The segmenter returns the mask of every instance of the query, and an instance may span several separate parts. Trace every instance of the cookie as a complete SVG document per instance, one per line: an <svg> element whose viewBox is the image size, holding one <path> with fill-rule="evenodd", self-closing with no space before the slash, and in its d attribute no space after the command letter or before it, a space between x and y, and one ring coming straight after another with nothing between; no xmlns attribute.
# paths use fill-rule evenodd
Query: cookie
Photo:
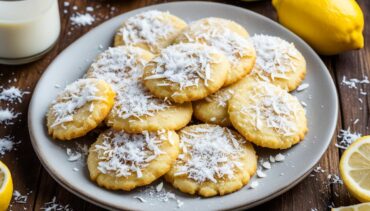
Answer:
<svg viewBox="0 0 370 211"><path fill-rule="evenodd" d="M252 43L248 38L248 34L244 28L235 22L219 18L205 18L191 23L187 29L176 39L175 43L194 43L198 42L212 46L216 48L226 56L231 65L231 68L228 73L224 86L227 86L237 81L249 73L253 68L256 58L256 53Z"/></svg>
<svg viewBox="0 0 370 211"><path fill-rule="evenodd" d="M136 79L122 80L121 83L122 88L117 93L115 103L112 110L107 118L106 124L118 130L124 130L130 133L137 133L145 130L150 131L154 131L162 129L171 130L177 130L186 126L191 120L193 111L192 108L192 104L189 102L181 104L177 104L157 98L149 92L147 88L141 82L140 78Z"/></svg>
<svg viewBox="0 0 370 211"><path fill-rule="evenodd" d="M155 10L152 10L141 13L129 18L123 22L122 26L118 29L114 38L114 46L125 45L129 45L139 47L149 51L155 54L159 54L160 50L172 44L174 40L181 32L187 25L183 20L173 15L168 12L163 12Z"/></svg>
<svg viewBox="0 0 370 211"><path fill-rule="evenodd" d="M90 66L85 76L87 78L94 78L101 79L112 85L112 89L119 90L122 80L130 78L137 78L142 76L144 65L155 56L151 53L138 47L126 46L119 46L117 47L111 47L106 50L100 54Z"/></svg>
<svg viewBox="0 0 370 211"><path fill-rule="evenodd" d="M257 158L256 153L252 145L236 132L229 129L215 125L202 124L189 126L179 131L180 143L180 154L170 171L165 175L165 179L169 182L176 188L185 193L200 195L204 197L209 197L217 195L224 195L238 190L248 183L251 177L255 173L257 166Z"/></svg>
<svg viewBox="0 0 370 211"><path fill-rule="evenodd" d="M115 93L109 84L102 80L94 79L81 79L76 81L66 87L63 92L58 95L55 101L53 101L47 113L47 126L49 134L54 138L61 140L69 140L83 136L98 126L103 121L110 111L114 103Z"/></svg>
<svg viewBox="0 0 370 211"><path fill-rule="evenodd" d="M196 43L186 43L170 46L163 50L159 56L155 58L147 64L144 70L144 77L143 77L145 86L156 96L163 99L165 98L177 103L181 103L201 99L215 92L221 88L225 82L230 65L225 56L216 49L209 46Z"/></svg>
<svg viewBox="0 0 370 211"><path fill-rule="evenodd" d="M275 149L284 149L289 148L303 139L307 131L307 121L305 111L296 97L290 94L285 90L266 82L256 82L251 84L236 92L233 97L229 100L229 104L228 111L232 125L248 140L259 146Z"/></svg>
<svg viewBox="0 0 370 211"><path fill-rule="evenodd" d="M300 52L296 49L293 43L289 43L281 38L272 36L264 35L256 35L252 37L252 41L256 49L257 55L256 63L251 73L248 77L250 77L256 81L262 81L269 82L286 90L291 91L295 90L301 83L305 77L306 73L306 62L304 58Z"/></svg>
<svg viewBox="0 0 370 211"><path fill-rule="evenodd" d="M129 191L139 186L148 185L169 171L169 170L179 154L179 136L173 131L165 131L149 132L145 131L137 134L129 134L122 131L117 131L110 129L100 135L95 143L90 147L87 162L91 180L97 183L98 185L110 190L120 190Z"/></svg>

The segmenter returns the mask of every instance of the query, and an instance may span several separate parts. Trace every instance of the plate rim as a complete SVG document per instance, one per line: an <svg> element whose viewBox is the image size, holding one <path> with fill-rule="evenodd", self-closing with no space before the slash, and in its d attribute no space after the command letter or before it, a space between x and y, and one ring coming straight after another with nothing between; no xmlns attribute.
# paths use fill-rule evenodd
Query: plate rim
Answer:
<svg viewBox="0 0 370 211"><path fill-rule="evenodd" d="M328 131L331 135L330 141L327 141L320 149L319 155L312 161L312 165L308 165L302 172L304 172L294 180L268 196L247 204L239 204L236 206L224 208L225 209L235 209L237 210L254 207L272 199L284 193L292 188L308 176L314 167L321 159L327 150L334 136L338 121L338 113L339 105L337 89L328 69L316 52L300 37L275 21L263 15L246 8L241 7L224 3L215 2L193 1L186 1L184 2L172 2L156 4L134 9L120 14L101 23L74 41L59 53L47 67L39 79L40 82L50 70L50 68L58 57L66 53L67 50L72 47L73 44L84 38L86 34L92 33L104 24L114 19L121 19L121 16L126 15L129 13L136 13L142 10L152 9L155 7L166 5L176 5L180 6L185 4L190 5L194 4L197 5L202 4L212 6L220 6L225 7L254 15L263 20L269 22L275 26L281 28L284 32L289 34L297 39L301 41L301 43L315 59L319 61L319 65L325 70L324 73L330 80L329 87L334 95L334 107L333 109L335 114L334 119L335 124L332 124ZM34 93L38 92L39 86L40 86L38 81L34 89L28 110L27 121L29 134L33 148L41 164L51 177L71 193L91 203L103 208L119 210L124 209L131 209L126 206L120 206L101 200L97 197L90 196L75 188L68 182L62 179L59 174L50 169L46 158L44 158L39 149L32 123L33 117L32 111L34 108L36 103L34 97Z"/></svg>

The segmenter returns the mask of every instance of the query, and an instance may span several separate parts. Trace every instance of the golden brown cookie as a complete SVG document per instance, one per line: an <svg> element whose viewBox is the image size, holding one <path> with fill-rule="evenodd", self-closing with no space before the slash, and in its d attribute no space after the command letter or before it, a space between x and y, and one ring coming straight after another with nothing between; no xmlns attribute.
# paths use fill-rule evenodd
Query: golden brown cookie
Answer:
<svg viewBox="0 0 370 211"><path fill-rule="evenodd" d="M301 83L305 77L306 73L306 62L304 58L300 52L296 49L293 43L289 43L281 38L272 36L264 35L256 35L252 37L252 41L256 49L257 55L256 63L251 73L248 77L256 81L262 81L269 82L286 90L291 91L295 90Z"/></svg>
<svg viewBox="0 0 370 211"><path fill-rule="evenodd" d="M162 51L160 55L147 64L145 68L143 77L145 86L156 96L163 99L168 99L174 102L179 103L202 99L215 92L222 87L225 82L230 65L225 56L216 49L210 46L194 43L187 43L170 46Z"/></svg>
<svg viewBox="0 0 370 211"><path fill-rule="evenodd" d="M174 40L178 35L187 25L183 20L173 15L168 12L163 12L155 10L151 10L136 15L127 19L117 31L114 40L114 46L125 45L130 45L142 48L156 54L160 52L160 50L172 44Z"/></svg>
<svg viewBox="0 0 370 211"><path fill-rule="evenodd" d="M205 197L209 197L217 195L224 195L238 190L248 183L251 177L255 173L257 166L257 158L256 153L252 145L248 142L239 134L227 128L214 125L202 124L189 126L179 131L180 141L180 154L170 171L165 175L165 179L181 191L190 194L197 194Z"/></svg>
<svg viewBox="0 0 370 211"><path fill-rule="evenodd" d="M98 126L108 114L114 104L115 93L109 84L102 80L94 79L80 79L67 86L63 92L59 94L50 107L47 113L47 125L49 134L54 138L61 140L68 140L86 135L89 132Z"/></svg>
<svg viewBox="0 0 370 211"><path fill-rule="evenodd" d="M175 43L202 43L216 48L225 55L231 64L231 68L227 76L224 86L227 86L237 81L249 73L252 69L254 65L256 57L256 53L252 43L248 38L248 34L244 28L235 22L219 18L205 18L191 23L187 29L176 39Z"/></svg>
<svg viewBox="0 0 370 211"><path fill-rule="evenodd" d="M167 131L163 130L155 132L144 132L136 134L129 134L122 131L117 131L110 129L100 135L95 143L90 147L87 162L91 180L97 183L98 185L111 190L123 190L128 191L140 186L148 185L169 171L179 153L179 136L173 131Z"/></svg>
<svg viewBox="0 0 370 211"><path fill-rule="evenodd" d="M256 82L251 84L236 92L233 97L229 100L229 105L228 110L230 118L232 124L247 140L252 142L259 146L276 149L284 149L289 148L303 139L307 131L307 120L305 115L305 111L296 97L290 94L285 90L266 82Z"/></svg>

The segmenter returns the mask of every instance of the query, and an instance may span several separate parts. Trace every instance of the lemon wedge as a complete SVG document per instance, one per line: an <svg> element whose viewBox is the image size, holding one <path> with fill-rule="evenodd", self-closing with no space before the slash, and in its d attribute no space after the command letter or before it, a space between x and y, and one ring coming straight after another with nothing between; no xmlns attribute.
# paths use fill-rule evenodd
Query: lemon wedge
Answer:
<svg viewBox="0 0 370 211"><path fill-rule="evenodd" d="M334 208L331 209L331 211L369 211L370 209L370 203L360 203L362 204L358 204L349 206Z"/></svg>
<svg viewBox="0 0 370 211"><path fill-rule="evenodd" d="M0 211L5 211L8 207L11 200L12 195L13 191L13 187L12 178L9 170L5 164L0 161Z"/></svg>
<svg viewBox="0 0 370 211"><path fill-rule="evenodd" d="M273 5L277 11L279 22L297 34L310 44L318 53L325 55L331 55L354 49L358 49L364 47L364 38L362 33L364 26L364 16L359 6L355 0L272 0Z"/></svg>
<svg viewBox="0 0 370 211"><path fill-rule="evenodd" d="M354 142L346 149L341 158L339 168L341 176L345 185L351 194L361 202L370 202L370 136L365 136L358 139Z"/></svg>

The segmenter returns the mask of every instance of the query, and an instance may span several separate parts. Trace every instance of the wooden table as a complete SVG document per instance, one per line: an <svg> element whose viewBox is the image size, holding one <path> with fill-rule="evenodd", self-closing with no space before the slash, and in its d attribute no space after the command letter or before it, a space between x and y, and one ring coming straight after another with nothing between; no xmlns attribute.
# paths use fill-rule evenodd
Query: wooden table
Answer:
<svg viewBox="0 0 370 211"><path fill-rule="evenodd" d="M8 153L0 158L4 162L11 168L16 190L23 194L30 193L26 204L12 203L11 210L39 210L45 203L51 201L55 195L56 200L62 204L68 204L75 210L101 210L101 209L73 195L53 180L41 165L32 148L27 130L27 111L31 95L26 95L23 99L23 103L12 105L14 111L23 113L14 125L8 126L0 125L0 137L12 135L17 141L21 141L16 150ZM25 90L32 91L43 72L49 64L61 51L78 38L107 19L125 12L148 5L166 2L158 0L128 0L106 1L68 0L71 6L65 8L63 0L59 2L62 21L62 30L60 39L52 51L39 61L30 64L18 66L10 66L0 65L0 85L6 87L15 86ZM339 159L343 151L335 146L338 137L333 137L330 147L318 164L326 171L322 173L313 173L314 176L309 176L291 190L268 202L253 209L254 210L309 210L313 209L322 210L327 210L329 205L333 204L337 206L348 205L358 203L358 201L351 197L343 185L339 184L330 184L327 178L328 174L334 174L339 175L338 167ZM358 90L341 85L343 76L350 78L362 78L370 73L370 39L370 27L366 27L364 33L366 44L364 49L353 51L330 57L322 57L330 72L336 84L339 95L340 109L337 130L350 127L355 131L365 134L369 134L369 97L360 95ZM70 17L76 11L84 12L86 6L92 6L96 9L94 13L98 18L92 26L77 27L72 31ZM276 21L276 14L270 2L266 1L252 3L237 1L222 1L226 3L236 5L253 10ZM370 1L364 0L358 0L366 18L366 23L370 23ZM370 85L360 85L364 91L370 91ZM72 5L78 6L77 11L73 10ZM360 119L357 124L353 123L356 118ZM6 103L1 103L0 106L4 107ZM363 103L359 102L358 98L362 99Z"/></svg>

